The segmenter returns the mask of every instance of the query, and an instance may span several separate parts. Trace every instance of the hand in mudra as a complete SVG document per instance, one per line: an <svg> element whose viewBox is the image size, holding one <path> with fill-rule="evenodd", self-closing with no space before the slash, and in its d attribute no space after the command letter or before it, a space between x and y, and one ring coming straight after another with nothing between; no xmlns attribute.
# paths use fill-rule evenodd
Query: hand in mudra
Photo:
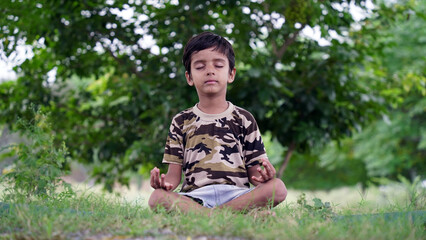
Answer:
<svg viewBox="0 0 426 240"><path fill-rule="evenodd" d="M155 168L151 170L150 175L150 181L151 187L153 187L155 189L163 189L167 191L170 191L173 187L174 186L170 183L166 182L165 178L165 174L161 174L160 176L160 171L157 167L153 167Z"/></svg>
<svg viewBox="0 0 426 240"><path fill-rule="evenodd" d="M260 176L254 176L251 178L255 181L262 183L264 183L274 178L275 178L276 171L272 164L266 159L262 159L262 163L260 164L265 168L263 169L259 166L257 169L258 173L259 171Z"/></svg>

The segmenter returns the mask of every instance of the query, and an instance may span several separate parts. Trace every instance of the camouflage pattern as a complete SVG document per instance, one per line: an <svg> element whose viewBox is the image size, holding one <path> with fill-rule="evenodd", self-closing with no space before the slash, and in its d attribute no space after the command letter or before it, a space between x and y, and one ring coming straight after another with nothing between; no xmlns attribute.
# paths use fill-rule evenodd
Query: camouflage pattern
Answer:
<svg viewBox="0 0 426 240"><path fill-rule="evenodd" d="M184 174L184 178L181 192L188 192L204 186L215 184L226 184L249 188L250 186L248 178L247 169L260 163L260 159L267 157L257 124L254 118L248 111L236 106L229 102L229 106L227 110L220 114L207 114L202 112L196 105L179 113L173 118L166 144L163 163L169 163L182 165L182 170Z"/></svg>

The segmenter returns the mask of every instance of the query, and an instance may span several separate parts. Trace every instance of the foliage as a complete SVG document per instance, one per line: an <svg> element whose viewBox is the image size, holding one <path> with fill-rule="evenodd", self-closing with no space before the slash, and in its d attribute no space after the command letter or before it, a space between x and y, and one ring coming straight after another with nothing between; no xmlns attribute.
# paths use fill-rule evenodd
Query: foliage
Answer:
<svg viewBox="0 0 426 240"><path fill-rule="evenodd" d="M30 122L20 119L17 126L25 133L26 141L22 143L8 146L2 151L9 150L17 156L12 169L8 172L1 176L0 181L5 187L5 192L7 192L6 198L18 199L28 201L34 197L43 198L61 198L68 194L72 194L73 192L70 185L62 181L61 178L65 174L64 167L68 153L65 144L58 146L54 143L54 138L47 115L40 111L34 111L34 121ZM65 188L60 194L57 190L61 187Z"/></svg>
<svg viewBox="0 0 426 240"><path fill-rule="evenodd" d="M283 179L287 186L291 186L291 188L309 190L320 189L329 190L335 188L346 186L352 186L360 183L363 188L367 186L369 178L363 162L348 158L347 158L345 154L350 154L344 150L346 149L334 148L327 146L326 151L331 150L327 156L322 149L317 149L309 153L300 153L296 152L293 157L293 161L288 167L284 174ZM325 165L321 158L327 159L340 160L337 164L333 160L333 165ZM342 147L346 147L347 145L342 144ZM345 138L342 142L346 142ZM343 154L345 158L341 158Z"/></svg>
<svg viewBox="0 0 426 240"><path fill-rule="evenodd" d="M398 178L405 186L407 190L407 198L408 202L407 207L413 209L423 209L426 205L426 191L421 182L420 176L417 176L412 182L406 178L400 175L399 174Z"/></svg>
<svg viewBox="0 0 426 240"><path fill-rule="evenodd" d="M281 163L282 161L282 157L286 149L274 138L272 137L270 132L265 132L267 133L262 134L262 138L265 148L266 151L268 155L268 159L273 165L277 165Z"/></svg>
<svg viewBox="0 0 426 240"><path fill-rule="evenodd" d="M236 53L237 79L229 88L228 97L233 103L249 110L255 115L262 131L267 131L291 152L295 150L305 152L317 145L323 145L333 139L339 139L350 134L386 110L388 95L384 94L386 79L371 81L359 77L364 62L372 57L386 42L373 42L377 35L376 30L390 25L398 18L412 15L416 1L390 5L379 4L369 11L364 0L350 1L287 0L283 1L166 1L156 2L140 0L92 1L0 1L0 42L6 57L10 57L22 42L33 47L34 56L15 68L20 77L16 81L0 84L0 121L14 127L17 118L30 119L28 104L33 103L50 112L57 141L65 141L73 158L93 165L92 175L111 189L114 182L128 183L127 172L136 171L143 173L161 161L164 142L171 117L179 111L195 104L197 98L194 90L185 85L184 70L180 63L184 44L192 35L208 30L221 34L233 42ZM372 13L357 23L359 30L354 27L355 21L349 11L350 4ZM328 44L321 44L303 34L303 29L317 29ZM155 43L150 45L149 38Z"/></svg>
<svg viewBox="0 0 426 240"><path fill-rule="evenodd" d="M425 156L425 150L423 145L425 140L424 133L424 119L424 111L420 115L411 113L415 110L411 110L408 114L401 111L391 113L388 120L378 120L350 139L346 139L338 143L334 142L327 146L323 151L319 153L319 166L328 171L345 170L357 175L354 177L365 183L376 177L385 177L393 179L397 179L400 174L412 180L418 175L423 177L426 170L426 166L424 162ZM424 100L421 100L417 105L424 104ZM356 164L361 168L352 168ZM424 107L417 106L417 109L424 109Z"/></svg>
<svg viewBox="0 0 426 240"><path fill-rule="evenodd" d="M363 177L364 181L377 177L387 177L393 179L400 179L400 175L413 181L418 174L422 179L426 170L426 164L424 160L426 156L426 127L424 123L426 119L426 78L424 52L424 30L415 31L413 27L426 24L424 13L426 5L423 1L416 6L417 13L408 20L404 19L397 20L395 25L388 29L381 29L380 34L384 36L377 41L387 41L391 44L383 48L380 54L371 59L366 68L363 77L373 80L378 79L385 85L381 93L388 96L392 107L386 115L364 128L362 132L357 133L350 139L346 139L338 143L333 141L320 155L320 165L329 170L345 167L348 163L355 162L364 167L367 174Z"/></svg>
<svg viewBox="0 0 426 240"><path fill-rule="evenodd" d="M409 114L398 113L393 115L392 121L389 125L382 121L378 121L360 134L354 139L356 143L354 147L354 158L362 159L370 176L385 176L394 177L398 174L403 174L406 176L414 176L417 174L409 171L419 171L420 175L426 171L424 162L426 150L418 147L419 141L422 137L418 131L424 129L424 124L412 122Z"/></svg>
<svg viewBox="0 0 426 240"><path fill-rule="evenodd" d="M317 198L311 200L315 203L311 206L306 199L306 194L302 193L299 197L297 201L297 204L299 204L302 210L306 210L309 214L314 216L318 216L324 219L330 219L336 215L332 210L330 202L325 202L323 203L321 199Z"/></svg>

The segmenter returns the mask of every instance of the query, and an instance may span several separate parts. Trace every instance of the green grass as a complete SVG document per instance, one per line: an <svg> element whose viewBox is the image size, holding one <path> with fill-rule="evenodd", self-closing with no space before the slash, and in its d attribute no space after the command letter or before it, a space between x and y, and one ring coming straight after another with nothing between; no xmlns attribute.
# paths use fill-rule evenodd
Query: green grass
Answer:
<svg viewBox="0 0 426 240"><path fill-rule="evenodd" d="M224 210L216 211L211 217L192 214L167 213L163 211L155 213L148 209L145 203L145 199L129 202L110 195L84 191L76 196L53 200L35 200L24 203L8 202L0 206L0 239L115 239L137 238L182 239L205 237L212 239L426 239L425 228L425 216L417 218L408 217L404 215L387 216L379 213L398 212L420 210L424 210L424 206L417 206L417 209L406 205L391 205L374 209L362 203L352 207L337 207L323 203L319 199L315 202L310 199L296 203L283 203L273 210L277 216L253 218L253 213L245 214L234 213ZM349 216L358 215L354 217L338 218L336 216ZM368 213L377 215L360 215Z"/></svg>

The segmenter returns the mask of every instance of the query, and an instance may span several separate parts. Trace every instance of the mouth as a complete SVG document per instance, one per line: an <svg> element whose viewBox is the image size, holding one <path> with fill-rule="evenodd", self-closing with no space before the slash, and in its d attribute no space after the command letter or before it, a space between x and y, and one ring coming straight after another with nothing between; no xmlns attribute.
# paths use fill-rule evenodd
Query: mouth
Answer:
<svg viewBox="0 0 426 240"><path fill-rule="evenodd" d="M204 82L206 83L204 84L214 84L218 82L215 80L208 80Z"/></svg>

